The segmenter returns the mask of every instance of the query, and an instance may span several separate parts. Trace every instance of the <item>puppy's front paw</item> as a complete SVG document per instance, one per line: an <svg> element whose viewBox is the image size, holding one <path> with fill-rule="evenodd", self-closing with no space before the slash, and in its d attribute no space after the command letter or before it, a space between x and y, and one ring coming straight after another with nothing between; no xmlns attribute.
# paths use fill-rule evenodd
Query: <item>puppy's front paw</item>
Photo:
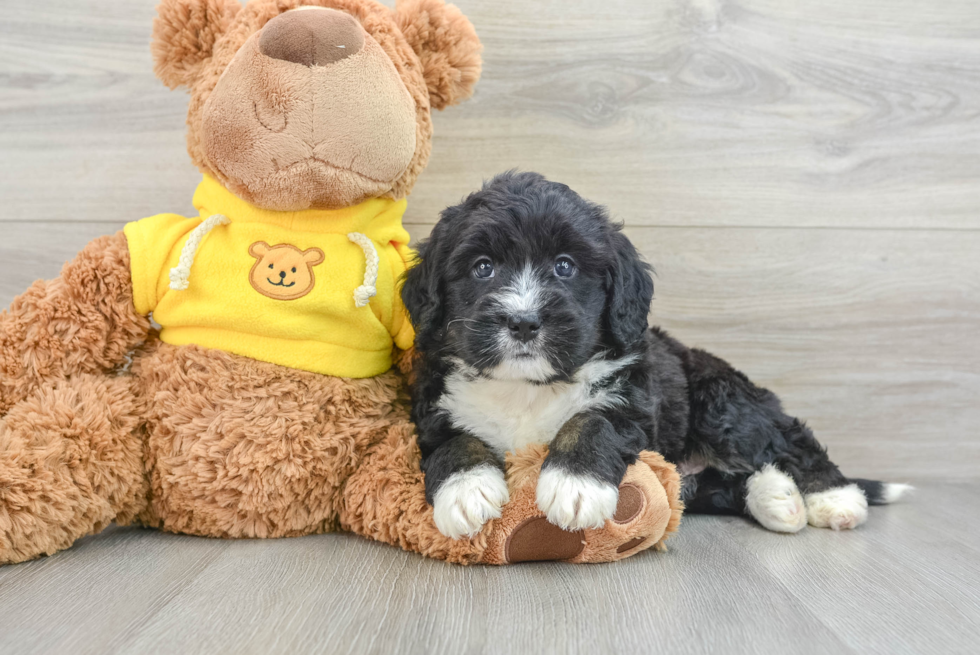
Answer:
<svg viewBox="0 0 980 655"><path fill-rule="evenodd" d="M549 522L566 530L577 530L587 528L601 529L606 521L614 516L618 501L618 489L610 484L600 481L591 476L573 474L556 467L543 469L538 482L536 492L537 507L545 514Z"/></svg>
<svg viewBox="0 0 980 655"><path fill-rule="evenodd" d="M460 539L477 535L487 521L501 517L501 507L509 501L509 494L503 472L493 466L481 466L467 471L455 473L446 480L435 494L434 503L434 520L437 527L442 534L453 539Z"/></svg>
<svg viewBox="0 0 980 655"><path fill-rule="evenodd" d="M868 514L868 506L866 496L856 484L806 495L806 500L809 522L813 527L828 528L835 530L852 529L866 522Z"/></svg>

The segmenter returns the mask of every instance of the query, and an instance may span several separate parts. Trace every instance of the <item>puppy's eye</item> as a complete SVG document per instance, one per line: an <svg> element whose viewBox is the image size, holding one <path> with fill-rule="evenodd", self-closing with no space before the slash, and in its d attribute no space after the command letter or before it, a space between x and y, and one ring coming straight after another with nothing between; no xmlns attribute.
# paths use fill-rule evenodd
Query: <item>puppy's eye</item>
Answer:
<svg viewBox="0 0 980 655"><path fill-rule="evenodd" d="M475 277L482 279L489 279L494 277L495 273L494 267L492 263L489 259L480 259L475 265L473 270Z"/></svg>
<svg viewBox="0 0 980 655"><path fill-rule="evenodd" d="M555 265L555 273L558 277L569 278L575 275L577 268L572 260L567 257L559 257Z"/></svg>
<svg viewBox="0 0 980 655"><path fill-rule="evenodd" d="M274 269L274 265L273 264L269 264L268 268L270 269Z"/></svg>
<svg viewBox="0 0 980 655"><path fill-rule="evenodd" d="M291 271L292 273L296 273L296 268L294 267L292 267Z"/></svg>

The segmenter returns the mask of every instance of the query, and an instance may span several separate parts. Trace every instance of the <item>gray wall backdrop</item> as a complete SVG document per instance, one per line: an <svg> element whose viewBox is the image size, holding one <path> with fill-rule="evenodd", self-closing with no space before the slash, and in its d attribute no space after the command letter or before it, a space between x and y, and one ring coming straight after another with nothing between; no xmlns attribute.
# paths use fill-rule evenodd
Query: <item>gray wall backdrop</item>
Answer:
<svg viewBox="0 0 980 655"><path fill-rule="evenodd" d="M711 349L783 396L787 409L808 420L847 473L891 478L976 479L980 454L980 9L975 0L860 0L782 0L458 0L485 42L485 74L472 101L435 116L436 134L431 162L410 200L407 222L415 238L426 236L439 211L499 171L514 167L539 171L608 206L658 271L653 319L690 344ZM0 307L39 277L50 277L91 238L158 211L192 212L190 198L199 176L184 153L185 94L166 90L153 76L148 44L155 0L48 0L41 2L3 2L0 26Z"/></svg>

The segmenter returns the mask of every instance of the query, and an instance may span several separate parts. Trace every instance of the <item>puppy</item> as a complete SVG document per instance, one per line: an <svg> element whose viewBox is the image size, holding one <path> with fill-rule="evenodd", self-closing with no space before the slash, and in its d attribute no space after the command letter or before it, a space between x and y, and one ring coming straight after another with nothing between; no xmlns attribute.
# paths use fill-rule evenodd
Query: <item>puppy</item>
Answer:
<svg viewBox="0 0 980 655"><path fill-rule="evenodd" d="M646 322L653 293L651 270L603 208L588 202L567 187L532 173L505 173L443 213L430 238L419 245L417 264L408 271L401 294L416 328L417 376L413 392L413 418L417 426L428 502L433 505L436 525L443 534L457 539L475 535L488 520L498 517L508 497L503 464L504 454L531 443L550 443L537 488L537 504L550 522L565 529L600 528L616 512L620 479L642 449L656 450L677 466L683 477L682 496L689 512L749 514L770 531L796 532L808 524L836 529L853 528L866 521L867 505L892 502L908 490L908 486L845 478L803 422L784 413L778 398L717 357L685 346Z"/></svg>

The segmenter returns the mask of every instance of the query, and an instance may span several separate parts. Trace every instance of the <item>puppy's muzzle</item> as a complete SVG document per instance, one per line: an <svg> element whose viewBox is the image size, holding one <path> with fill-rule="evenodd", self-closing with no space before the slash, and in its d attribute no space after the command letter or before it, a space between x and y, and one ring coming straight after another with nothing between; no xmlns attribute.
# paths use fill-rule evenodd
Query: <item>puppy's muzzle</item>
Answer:
<svg viewBox="0 0 980 655"><path fill-rule="evenodd" d="M541 327L541 323L537 314L529 313L524 314L512 315L507 320L509 335L522 343L528 343L534 340L539 334Z"/></svg>

